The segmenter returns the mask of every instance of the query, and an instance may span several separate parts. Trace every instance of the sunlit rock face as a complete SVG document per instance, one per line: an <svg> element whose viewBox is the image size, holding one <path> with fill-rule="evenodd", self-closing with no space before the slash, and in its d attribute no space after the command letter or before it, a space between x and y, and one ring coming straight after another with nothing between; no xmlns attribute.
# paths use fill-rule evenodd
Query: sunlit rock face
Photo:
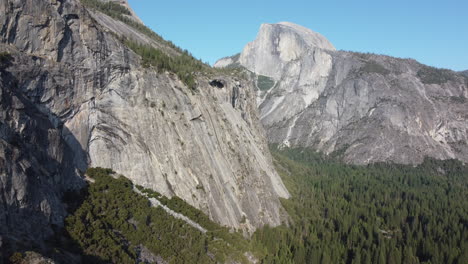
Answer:
<svg viewBox="0 0 468 264"><path fill-rule="evenodd" d="M41 240L52 233L50 224L60 226L67 213L61 199L65 191L83 187L83 173L88 166L110 168L139 184L169 196L177 195L202 211L218 223L250 232L266 224L275 226L280 224L284 215L278 197L288 198L289 194L273 167L262 127L257 116L256 99L253 82L221 74L213 79L201 73L196 75L197 89L192 91L175 74L142 67L142 59L119 40L123 36L134 41L160 49L172 56L178 56L180 51L98 11L88 10L77 0L58 1L34 0L17 1L1 0L0 5L0 52L8 52L12 57L1 65L0 86L1 108L0 123L0 204L0 236L24 240Z"/></svg>
<svg viewBox="0 0 468 264"><path fill-rule="evenodd" d="M259 93L260 112L263 124L267 126L278 122L286 118L292 118L302 111L316 99L325 87L327 79L332 67L332 56L326 52L335 50L332 44L321 35L298 25L286 22L275 24L266 24L262 25L255 41L248 43L240 55L239 63L249 70L257 74L270 77L276 82L273 90L276 95L264 101L269 91Z"/></svg>
<svg viewBox="0 0 468 264"><path fill-rule="evenodd" d="M287 146L311 147L323 153L337 155L347 162L361 164L383 161L416 164L422 162L425 156L441 159L459 159L468 162L468 78L462 73L428 67L410 59L402 59L378 55L338 51L322 36L302 27L290 23L262 24L256 39L247 45L239 56L227 57L217 62L214 66L221 67L241 66L254 73L257 86L257 102L262 122L266 130L269 142ZM272 82L265 86L265 79Z"/></svg>
<svg viewBox="0 0 468 264"><path fill-rule="evenodd" d="M286 22L275 24L262 24L256 39L252 42L247 44L240 55L239 61L241 65L258 74L268 76L278 80L284 75L286 68L290 68L290 74L300 74L289 64L299 65L301 60L307 61L305 57L314 59L313 52L321 50L335 50L332 44L321 35L298 25ZM323 59L316 63L324 63Z"/></svg>

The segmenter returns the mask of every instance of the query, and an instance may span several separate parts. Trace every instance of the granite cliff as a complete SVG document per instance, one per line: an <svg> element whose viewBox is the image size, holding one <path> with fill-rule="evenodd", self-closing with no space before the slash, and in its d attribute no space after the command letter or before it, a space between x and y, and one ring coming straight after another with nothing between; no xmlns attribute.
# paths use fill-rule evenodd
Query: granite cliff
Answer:
<svg viewBox="0 0 468 264"><path fill-rule="evenodd" d="M173 72L146 65L143 58L127 46L129 42L148 46L176 59L183 54L181 50L148 31L130 9L112 17L82 3L87 2L99 6L99 1L0 0L0 97L1 102L0 123L0 235L5 243L22 243L28 241L40 241L51 235L53 226L61 226L67 210L62 197L67 191L79 189L84 184L83 173L87 167L107 167L127 176L135 183L155 190L167 196L178 196L201 210L218 223L250 232L266 224L275 226L282 222L282 212L279 197L290 197L273 166L257 113L253 83L247 80L210 69L193 73L195 86L189 87ZM114 1L127 8L127 1Z"/></svg>
<svg viewBox="0 0 468 264"><path fill-rule="evenodd" d="M435 68L423 65L414 60L394 58L388 56L341 51L337 51L323 36L295 24L283 22L276 24L265 24L261 26L257 38L252 42L246 45L241 54L219 60L214 67L243 67L252 72L257 85L257 100L262 122L266 130L269 142L285 146L310 147L318 151L340 157L347 162L358 164L365 164L375 162L393 162L407 164L420 164L426 156L438 159L457 159L468 162L468 78L462 74L449 70Z"/></svg>

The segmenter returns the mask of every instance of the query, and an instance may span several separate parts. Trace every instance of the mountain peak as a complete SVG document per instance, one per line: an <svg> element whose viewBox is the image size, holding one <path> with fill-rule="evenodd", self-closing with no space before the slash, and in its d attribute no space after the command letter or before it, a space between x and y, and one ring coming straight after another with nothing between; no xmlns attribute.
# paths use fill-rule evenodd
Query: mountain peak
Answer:
<svg viewBox="0 0 468 264"><path fill-rule="evenodd" d="M288 28L298 34L303 40L307 42L310 46L327 50L336 50L332 43L322 35L307 28L297 24L290 22L283 21L275 24L267 24L274 27L277 26Z"/></svg>
<svg viewBox="0 0 468 264"><path fill-rule="evenodd" d="M259 32L255 40L247 44L241 54L238 63L253 72L270 77L277 80L281 77L283 70L285 66L302 58L308 54L312 56L318 49L321 53L335 50L334 46L322 35L304 27L290 22L281 22L274 24L269 24L265 23L260 26ZM225 59L217 62L215 66L222 66L230 61Z"/></svg>

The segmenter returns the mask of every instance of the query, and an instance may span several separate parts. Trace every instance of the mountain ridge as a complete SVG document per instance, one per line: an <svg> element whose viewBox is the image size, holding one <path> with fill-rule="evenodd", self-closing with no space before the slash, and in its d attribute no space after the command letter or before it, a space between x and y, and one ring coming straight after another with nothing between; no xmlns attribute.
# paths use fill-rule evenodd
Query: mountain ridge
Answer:
<svg viewBox="0 0 468 264"><path fill-rule="evenodd" d="M254 73L257 84L262 76L270 77L274 83L271 87L257 90L257 100L262 122L266 130L269 142L289 146L310 147L325 154L340 153L344 161L359 164L384 161L415 164L422 162L425 156L441 159L455 158L468 162L468 151L466 128L467 91L468 81L466 77L453 71L426 66L411 59L399 59L388 56L341 51L326 50L315 46L303 46L288 52L302 55L290 60L283 61L280 54L274 52L252 51L246 48L253 45L271 47L270 50L278 49L277 37L257 37L252 44L248 43L239 58L250 57L243 60L230 58L216 62L215 67L239 65ZM274 36L274 32L282 29L282 25L277 25L275 29L261 27L258 36ZM294 36L288 41L300 43ZM273 69L266 67L275 61Z"/></svg>

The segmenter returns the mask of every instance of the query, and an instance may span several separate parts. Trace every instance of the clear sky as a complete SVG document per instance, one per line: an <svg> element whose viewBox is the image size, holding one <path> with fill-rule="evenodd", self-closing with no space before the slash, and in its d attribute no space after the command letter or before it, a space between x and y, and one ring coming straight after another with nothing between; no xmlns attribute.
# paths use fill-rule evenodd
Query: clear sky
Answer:
<svg viewBox="0 0 468 264"><path fill-rule="evenodd" d="M244 46L255 38L261 23L272 23L287 21L301 25L320 33L330 40L338 50L370 52L405 58L413 58L427 65L456 70L468 70L468 0L385 0L323 1L303 0L234 0L228 1L216 0L128 0L131 6L144 23L166 39L172 41L181 48L189 50L194 56L212 64L219 58L241 52Z"/></svg>

